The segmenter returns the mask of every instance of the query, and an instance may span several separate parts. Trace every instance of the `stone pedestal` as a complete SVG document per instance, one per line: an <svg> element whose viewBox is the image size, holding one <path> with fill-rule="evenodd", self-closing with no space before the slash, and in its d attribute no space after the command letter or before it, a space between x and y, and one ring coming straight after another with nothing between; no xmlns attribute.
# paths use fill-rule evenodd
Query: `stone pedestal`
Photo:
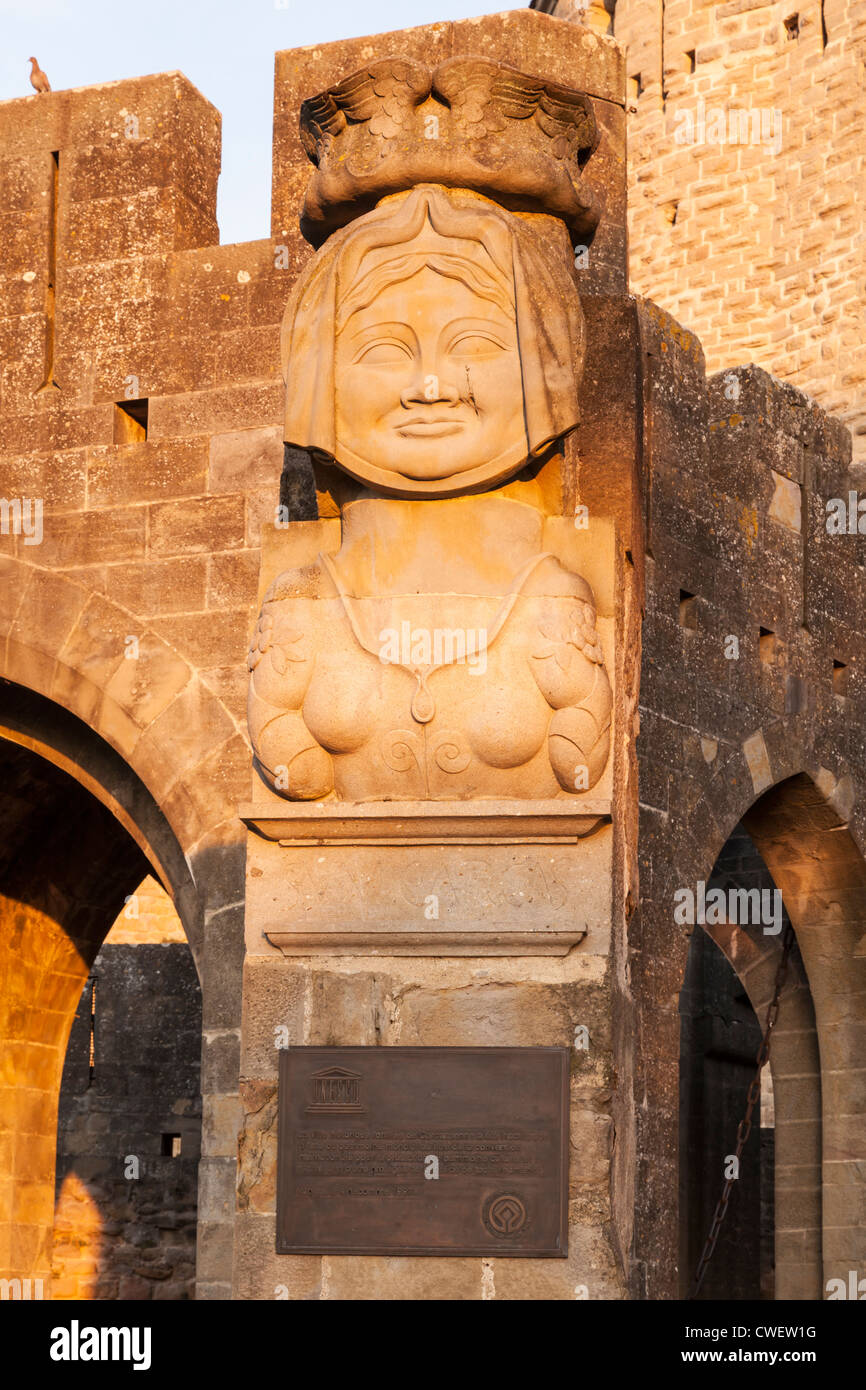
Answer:
<svg viewBox="0 0 866 1390"><path fill-rule="evenodd" d="M621 71L616 50L587 32L556 28L557 73L535 77L551 21L526 15L451 27L440 44L426 31L400 35L399 59L382 40L354 53L357 71L317 52L310 61L332 86L301 107L302 140L316 166L303 199L302 230L318 249L294 288L284 319L285 437L297 475L283 496L316 500L317 514L284 515L263 532L260 621L250 650L250 730L255 758L249 799L238 811L248 829L238 1205L234 1291L239 1298L559 1299L623 1297L621 1255L628 1231L611 1232L615 1003L630 863L634 576L622 523L635 506L617 482L630 474L634 411L598 427L620 409L618 387L605 384L589 403L587 485L615 493L587 506L575 438L588 329L577 288L588 242L598 249L584 288L619 290L624 263L618 170L623 154ZM302 1047L567 1047L569 1052L568 1258L276 1254L277 1071L281 1048ZM277 198L298 216L301 190L296 170ZM587 78L580 93L568 88L562 44ZM287 101L298 70L280 61L277 84Z"/></svg>

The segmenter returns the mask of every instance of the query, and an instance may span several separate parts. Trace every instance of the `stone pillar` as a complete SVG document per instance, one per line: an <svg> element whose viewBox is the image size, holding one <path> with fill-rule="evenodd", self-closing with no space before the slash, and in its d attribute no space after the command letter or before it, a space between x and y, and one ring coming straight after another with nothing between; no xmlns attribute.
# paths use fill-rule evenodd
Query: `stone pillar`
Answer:
<svg viewBox="0 0 866 1390"><path fill-rule="evenodd" d="M288 385L284 437L295 468L313 467L318 516L284 517L263 532L260 621L251 650L250 728L255 756L250 801L240 809L248 829L241 1079L245 1119L240 1141L234 1288L236 1298L621 1298L630 1219L629 1121L614 1074L630 1069L620 1021L627 891L633 881L635 640L634 345L623 299L622 177L622 63L615 45L536 13L515 13L277 56L274 230L301 261L296 219L318 251L296 283L283 324L283 366ZM276 1081L280 1046L572 1046L568 1260L397 1258L275 1254ZM302 111L301 136L318 169L301 171L295 135L299 88L309 98ZM629 363L622 395L607 385L616 343ZM614 1115L621 1126L616 1184L610 1179Z"/></svg>

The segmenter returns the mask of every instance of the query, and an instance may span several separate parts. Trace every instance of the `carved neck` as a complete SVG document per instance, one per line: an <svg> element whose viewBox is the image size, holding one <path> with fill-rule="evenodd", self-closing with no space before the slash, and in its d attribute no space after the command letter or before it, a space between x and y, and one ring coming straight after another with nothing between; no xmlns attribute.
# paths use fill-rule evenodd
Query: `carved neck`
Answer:
<svg viewBox="0 0 866 1390"><path fill-rule="evenodd" d="M356 595L391 593L444 593L495 594L506 592L516 572L541 550L543 515L533 507L501 496L486 495L418 502L365 498L346 504L342 512L342 544L336 560L348 589Z"/></svg>

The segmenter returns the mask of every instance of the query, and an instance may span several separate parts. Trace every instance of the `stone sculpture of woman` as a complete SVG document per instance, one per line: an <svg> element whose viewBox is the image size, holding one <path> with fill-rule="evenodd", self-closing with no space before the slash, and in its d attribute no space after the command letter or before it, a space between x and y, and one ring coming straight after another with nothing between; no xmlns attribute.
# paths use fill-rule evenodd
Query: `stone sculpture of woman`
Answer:
<svg viewBox="0 0 866 1390"><path fill-rule="evenodd" d="M539 479L556 442L577 424L577 392L584 350L583 319L568 259L543 249L533 215L506 209L483 193L426 182L382 197L375 207L331 234L295 287L283 324L283 363L287 383L286 440L353 478L343 492L340 548L278 578L265 597L250 659L249 723L259 769L269 784L290 800L385 801L575 797L598 782L609 757L611 704L591 589L541 545L546 506Z"/></svg>

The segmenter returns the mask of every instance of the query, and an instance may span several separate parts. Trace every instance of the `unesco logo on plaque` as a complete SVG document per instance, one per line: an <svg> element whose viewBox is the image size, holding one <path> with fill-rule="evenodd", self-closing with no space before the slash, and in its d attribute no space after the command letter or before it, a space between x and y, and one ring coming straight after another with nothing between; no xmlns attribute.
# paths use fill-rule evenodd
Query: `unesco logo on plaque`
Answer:
<svg viewBox="0 0 866 1390"><path fill-rule="evenodd" d="M360 1074L338 1066L334 1066L314 1073L310 1079L312 1090L312 1099L306 1108L306 1113L326 1113L331 1114L364 1113L364 1108L360 1102Z"/></svg>
<svg viewBox="0 0 866 1390"><path fill-rule="evenodd" d="M508 1237L516 1235L524 1228L527 1218L526 1208L521 1199L512 1194L504 1194L492 1198L486 1205L483 1218L487 1229L497 1237Z"/></svg>

